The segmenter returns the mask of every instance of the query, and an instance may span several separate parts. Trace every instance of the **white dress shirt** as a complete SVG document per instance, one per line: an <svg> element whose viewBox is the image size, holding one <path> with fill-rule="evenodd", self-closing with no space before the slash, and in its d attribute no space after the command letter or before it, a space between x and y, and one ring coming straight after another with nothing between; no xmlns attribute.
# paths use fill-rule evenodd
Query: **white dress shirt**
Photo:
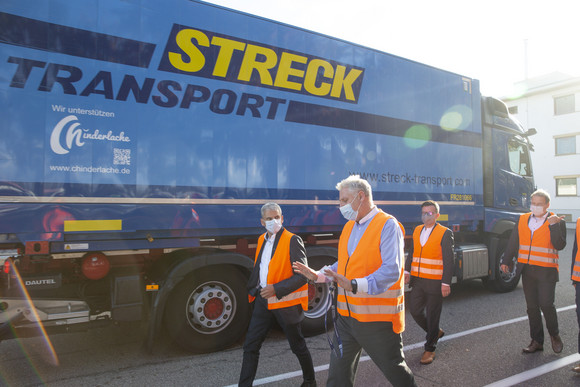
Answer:
<svg viewBox="0 0 580 387"><path fill-rule="evenodd" d="M267 285L267 279L269 267L270 259L271 261L273 247L276 236L276 234L272 234L269 239L266 233L265 242L262 253L260 265L260 274L259 283L262 288L265 288Z"/></svg>
<svg viewBox="0 0 580 387"><path fill-rule="evenodd" d="M532 214L528 225L532 235L535 231L543 225L549 213L547 211L543 216L537 217L536 216Z"/></svg>
<svg viewBox="0 0 580 387"><path fill-rule="evenodd" d="M423 227L423 228L420 235L420 242L421 246L424 246L427 242L431 233L432 232L435 225L434 223L434 225L428 228L429 227Z"/></svg>

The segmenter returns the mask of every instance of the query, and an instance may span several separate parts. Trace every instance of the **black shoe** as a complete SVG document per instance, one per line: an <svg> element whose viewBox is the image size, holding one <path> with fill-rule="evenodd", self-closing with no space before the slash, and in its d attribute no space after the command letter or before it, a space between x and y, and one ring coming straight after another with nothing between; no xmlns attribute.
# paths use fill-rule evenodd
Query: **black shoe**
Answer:
<svg viewBox="0 0 580 387"><path fill-rule="evenodd" d="M317 385L316 380L310 380L312 381L304 380L302 384L301 383L301 387L317 387Z"/></svg>
<svg viewBox="0 0 580 387"><path fill-rule="evenodd" d="M563 343L559 335L554 335L556 336L551 336L551 340L553 351L556 353L561 353L563 349Z"/></svg>
<svg viewBox="0 0 580 387"><path fill-rule="evenodd" d="M525 353L533 353L537 351L543 351L543 344L541 344L537 342L534 340L532 340L529 346L522 349L524 350L521 350Z"/></svg>

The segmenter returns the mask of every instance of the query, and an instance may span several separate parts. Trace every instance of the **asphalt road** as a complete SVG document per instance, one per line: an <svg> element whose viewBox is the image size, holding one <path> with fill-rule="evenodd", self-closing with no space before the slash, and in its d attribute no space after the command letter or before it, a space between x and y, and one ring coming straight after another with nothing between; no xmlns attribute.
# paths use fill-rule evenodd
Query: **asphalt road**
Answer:
<svg viewBox="0 0 580 387"><path fill-rule="evenodd" d="M423 351L424 334L407 314L407 328L403 335L406 359L415 376L419 386L485 386L495 383L501 386L580 386L580 375L573 374L571 367L580 362L577 350L578 325L576 319L573 289L569 277L573 232L568 231L568 247L560 254L561 279L556 288L556 304L564 348L561 354L554 354L547 339L544 351L533 354L523 354L520 349L529 344L529 332L521 283L515 291L505 294L493 293L484 288L479 279L452 286L452 293L445 301L440 324L447 334L439 343L434 364L425 366L418 363ZM153 353L146 353L142 348L144 331L142 327L110 327L85 332L50 337L53 350L44 338L3 341L0 345L0 385L12 386L228 386L236 383L241 366L242 352L240 345L214 354L192 355L181 351L163 337L157 340ZM300 368L283 335L278 331L272 331L262 349L256 385L281 386L299 386L301 381ZM324 385L327 378L329 350L325 334L307 339L317 371L318 385ZM385 386L389 385L375 365L363 353L356 381L357 386Z"/></svg>

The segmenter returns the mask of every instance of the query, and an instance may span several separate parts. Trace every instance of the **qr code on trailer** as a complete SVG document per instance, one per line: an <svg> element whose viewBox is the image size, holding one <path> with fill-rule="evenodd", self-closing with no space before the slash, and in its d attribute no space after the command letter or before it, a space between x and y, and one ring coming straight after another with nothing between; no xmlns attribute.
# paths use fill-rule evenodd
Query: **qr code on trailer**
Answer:
<svg viewBox="0 0 580 387"><path fill-rule="evenodd" d="M113 164L116 165L131 165L131 150L129 149L122 149L114 148L114 157Z"/></svg>

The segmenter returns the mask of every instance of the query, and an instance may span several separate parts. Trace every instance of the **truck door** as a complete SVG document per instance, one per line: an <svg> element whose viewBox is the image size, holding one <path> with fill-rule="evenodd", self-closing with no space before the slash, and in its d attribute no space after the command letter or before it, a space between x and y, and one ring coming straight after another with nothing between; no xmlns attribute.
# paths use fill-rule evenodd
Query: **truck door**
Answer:
<svg viewBox="0 0 580 387"><path fill-rule="evenodd" d="M512 132L496 129L493 135L493 158L495 166L494 171L494 207L506 209L512 211L525 212L529 211L530 199L530 195L534 188L531 161L527 139L519 135L514 135Z"/></svg>

